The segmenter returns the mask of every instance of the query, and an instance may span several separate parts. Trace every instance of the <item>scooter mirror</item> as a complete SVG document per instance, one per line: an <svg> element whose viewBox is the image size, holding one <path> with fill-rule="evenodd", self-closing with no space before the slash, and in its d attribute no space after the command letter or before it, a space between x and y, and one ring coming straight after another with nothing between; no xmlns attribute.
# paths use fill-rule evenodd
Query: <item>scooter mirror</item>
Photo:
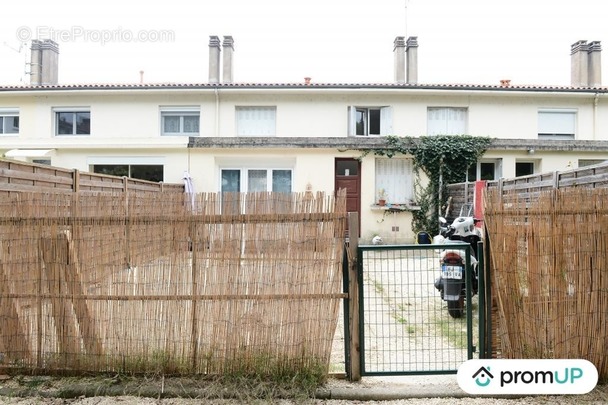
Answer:
<svg viewBox="0 0 608 405"><path fill-rule="evenodd" d="M442 224L446 224L447 222L447 220L443 217L439 217L439 222Z"/></svg>

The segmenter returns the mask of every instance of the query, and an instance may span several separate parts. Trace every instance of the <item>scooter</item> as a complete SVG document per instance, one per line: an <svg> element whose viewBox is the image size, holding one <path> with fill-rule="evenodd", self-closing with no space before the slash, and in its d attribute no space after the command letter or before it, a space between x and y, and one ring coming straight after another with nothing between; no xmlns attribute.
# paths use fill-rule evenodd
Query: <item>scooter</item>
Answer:
<svg viewBox="0 0 608 405"><path fill-rule="evenodd" d="M466 295L465 271L466 267L466 249L450 248L441 250L440 261L441 273L439 278L435 280L434 285L440 293L442 300L446 301L449 315L454 318L461 318L464 311L464 302ZM477 220L471 216L459 216L449 226L445 218L440 217L440 234L433 238L433 244L451 244L460 242L470 244L472 253L470 259L473 269L471 276L472 293L476 295L478 286L476 249L481 237L480 231L475 226Z"/></svg>

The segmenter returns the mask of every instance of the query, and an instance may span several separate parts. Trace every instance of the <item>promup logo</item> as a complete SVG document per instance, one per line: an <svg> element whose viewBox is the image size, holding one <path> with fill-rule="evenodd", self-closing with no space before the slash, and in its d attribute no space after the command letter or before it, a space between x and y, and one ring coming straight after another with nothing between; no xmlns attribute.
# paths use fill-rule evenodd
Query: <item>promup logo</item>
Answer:
<svg viewBox="0 0 608 405"><path fill-rule="evenodd" d="M481 387L484 387L490 384L491 380L495 377L490 373L490 367L480 367L480 368L473 376L474 379L476 384Z"/></svg>
<svg viewBox="0 0 608 405"><path fill-rule="evenodd" d="M598 379L597 370L593 364L586 360L578 359L565 359L549 360L545 359L525 360L502 360L487 359L489 360L470 360L462 364L458 371L457 378L460 387L466 392L472 394L496 395L531 394L583 394L589 392L596 386Z"/></svg>

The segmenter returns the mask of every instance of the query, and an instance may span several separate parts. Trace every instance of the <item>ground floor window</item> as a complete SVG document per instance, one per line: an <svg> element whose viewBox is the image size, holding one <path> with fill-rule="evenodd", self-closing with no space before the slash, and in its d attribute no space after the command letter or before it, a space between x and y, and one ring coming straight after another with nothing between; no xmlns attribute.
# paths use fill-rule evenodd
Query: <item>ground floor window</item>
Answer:
<svg viewBox="0 0 608 405"><path fill-rule="evenodd" d="M385 199L387 203L396 204L408 204L414 202L414 183L413 166L412 159L404 158L377 158L375 171L376 193L378 199Z"/></svg>
<svg viewBox="0 0 608 405"><path fill-rule="evenodd" d="M164 174L163 165L145 164L95 164L91 166L94 173L104 174L123 177L122 176L144 180L159 182L164 181Z"/></svg>
<svg viewBox="0 0 608 405"><path fill-rule="evenodd" d="M515 170L516 174L515 172L516 177L524 176L534 174L534 163L532 162L516 162Z"/></svg>
<svg viewBox="0 0 608 405"><path fill-rule="evenodd" d="M501 177L501 159L495 160L485 160L479 161L474 165L470 165L468 173L468 181L485 180L489 181L496 180Z"/></svg>
<svg viewBox="0 0 608 405"><path fill-rule="evenodd" d="M222 194L222 213L229 214L253 213L257 211L259 207L248 205L246 195L236 194L240 193L266 192L281 193L292 193L292 170L285 168L229 168L221 169L220 190ZM272 212L290 212L291 199L289 198L273 198L272 203Z"/></svg>
<svg viewBox="0 0 608 405"><path fill-rule="evenodd" d="M602 159L578 159L578 167L583 167L590 166L606 162L606 160Z"/></svg>
<svg viewBox="0 0 608 405"><path fill-rule="evenodd" d="M221 169L221 192L279 192L288 193L292 192L292 169L267 169L253 168L251 169L243 168L237 169Z"/></svg>

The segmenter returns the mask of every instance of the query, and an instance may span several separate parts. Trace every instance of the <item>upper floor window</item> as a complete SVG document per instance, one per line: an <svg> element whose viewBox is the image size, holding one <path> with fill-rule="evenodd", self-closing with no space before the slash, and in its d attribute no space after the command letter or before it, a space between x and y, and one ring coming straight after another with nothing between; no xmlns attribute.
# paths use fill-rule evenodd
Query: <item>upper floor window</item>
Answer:
<svg viewBox="0 0 608 405"><path fill-rule="evenodd" d="M200 107L161 107L161 135L183 135L194 136L199 134L200 118Z"/></svg>
<svg viewBox="0 0 608 405"><path fill-rule="evenodd" d="M538 112L538 138L541 139L566 140L575 138L576 118L576 110L570 109L540 109Z"/></svg>
<svg viewBox="0 0 608 405"><path fill-rule="evenodd" d="M467 133L467 117L468 109L459 107L428 107L427 114L427 135L461 135Z"/></svg>
<svg viewBox="0 0 608 405"><path fill-rule="evenodd" d="M19 134L19 111L16 109L0 109L0 134Z"/></svg>
<svg viewBox="0 0 608 405"><path fill-rule="evenodd" d="M392 107L388 106L382 107L364 107L348 106L348 135L351 136L388 135L392 133Z"/></svg>
<svg viewBox="0 0 608 405"><path fill-rule="evenodd" d="M375 179L376 191L383 190L387 202L394 204L407 204L413 202L414 198L414 177L412 159L404 158L397 158L377 158L375 162L375 168L376 174Z"/></svg>
<svg viewBox="0 0 608 405"><path fill-rule="evenodd" d="M272 106L240 106L236 108L236 126L237 136L276 136L276 107Z"/></svg>
<svg viewBox="0 0 608 405"><path fill-rule="evenodd" d="M55 113L55 135L90 135L91 114L89 109L66 109L62 108L60 109L54 109Z"/></svg>

